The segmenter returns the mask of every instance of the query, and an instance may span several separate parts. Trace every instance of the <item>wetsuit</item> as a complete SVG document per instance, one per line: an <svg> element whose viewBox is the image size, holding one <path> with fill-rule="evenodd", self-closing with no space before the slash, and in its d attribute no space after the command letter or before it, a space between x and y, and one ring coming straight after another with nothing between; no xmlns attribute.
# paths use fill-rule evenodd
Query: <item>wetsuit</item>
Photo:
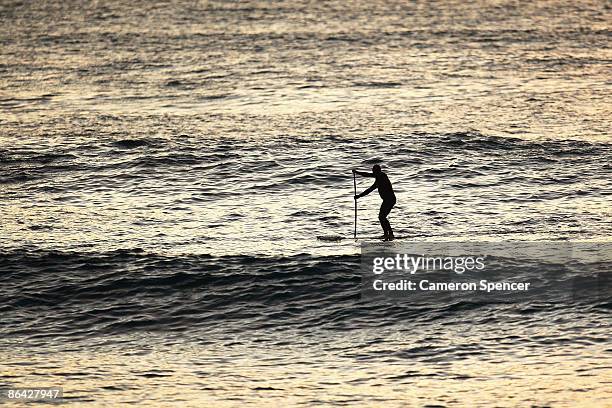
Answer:
<svg viewBox="0 0 612 408"><path fill-rule="evenodd" d="M380 172L376 177L376 181L374 184L378 190L379 194L383 201L380 208L379 215L379 220L384 231L385 235L392 237L393 233L387 217L396 203L396 198L390 180L384 172Z"/></svg>
<svg viewBox="0 0 612 408"><path fill-rule="evenodd" d="M389 238L393 238L393 232L387 217L396 203L396 198L390 181L386 174L381 171L377 174L355 171L356 174L368 177L374 177L376 180L372 186L355 198L365 196L375 189L378 189L379 194L383 201L380 208L379 215L379 220L383 229L385 237Z"/></svg>

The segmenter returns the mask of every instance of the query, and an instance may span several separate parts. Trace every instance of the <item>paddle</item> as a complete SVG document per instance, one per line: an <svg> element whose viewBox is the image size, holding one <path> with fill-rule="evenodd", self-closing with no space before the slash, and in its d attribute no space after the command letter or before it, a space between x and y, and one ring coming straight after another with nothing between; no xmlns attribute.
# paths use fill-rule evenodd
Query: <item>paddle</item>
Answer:
<svg viewBox="0 0 612 408"><path fill-rule="evenodd" d="M354 228L354 237L356 240L357 228L357 201L354 196L354 198L355 217ZM356 192L356 176L355 172L353 172L354 188L354 195L355 197L357 195Z"/></svg>

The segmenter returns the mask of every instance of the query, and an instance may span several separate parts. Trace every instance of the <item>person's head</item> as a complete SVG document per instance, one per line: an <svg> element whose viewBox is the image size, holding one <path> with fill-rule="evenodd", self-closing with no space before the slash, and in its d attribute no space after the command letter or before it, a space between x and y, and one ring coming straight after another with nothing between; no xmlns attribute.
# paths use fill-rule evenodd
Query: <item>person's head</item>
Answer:
<svg viewBox="0 0 612 408"><path fill-rule="evenodd" d="M376 175L382 172L381 167L378 165L374 165L372 168L373 175L374 174Z"/></svg>

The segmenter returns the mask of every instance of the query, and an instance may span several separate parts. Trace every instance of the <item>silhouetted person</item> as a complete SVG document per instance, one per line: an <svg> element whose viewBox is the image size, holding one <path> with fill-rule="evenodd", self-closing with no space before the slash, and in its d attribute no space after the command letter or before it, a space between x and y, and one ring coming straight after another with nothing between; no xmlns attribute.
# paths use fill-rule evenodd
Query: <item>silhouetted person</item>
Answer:
<svg viewBox="0 0 612 408"><path fill-rule="evenodd" d="M396 198L390 181L386 174L381 169L380 165L374 165L371 173L357 171L353 169L353 173L366 177L372 177L376 179L373 185L362 193L355 196L354 200L367 195L374 190L378 189L379 194L383 201L380 208L379 219L384 232L383 238L386 240L393 240L394 237L392 229L387 217L396 203Z"/></svg>

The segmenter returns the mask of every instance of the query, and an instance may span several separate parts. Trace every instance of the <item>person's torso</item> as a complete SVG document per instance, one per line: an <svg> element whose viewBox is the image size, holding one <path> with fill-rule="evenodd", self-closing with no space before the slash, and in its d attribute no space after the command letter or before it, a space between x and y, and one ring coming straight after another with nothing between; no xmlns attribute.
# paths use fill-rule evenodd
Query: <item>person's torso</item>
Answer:
<svg viewBox="0 0 612 408"><path fill-rule="evenodd" d="M384 200L395 200L395 195L391 183L389 179L385 173L380 173L376 178L376 180L380 197Z"/></svg>

